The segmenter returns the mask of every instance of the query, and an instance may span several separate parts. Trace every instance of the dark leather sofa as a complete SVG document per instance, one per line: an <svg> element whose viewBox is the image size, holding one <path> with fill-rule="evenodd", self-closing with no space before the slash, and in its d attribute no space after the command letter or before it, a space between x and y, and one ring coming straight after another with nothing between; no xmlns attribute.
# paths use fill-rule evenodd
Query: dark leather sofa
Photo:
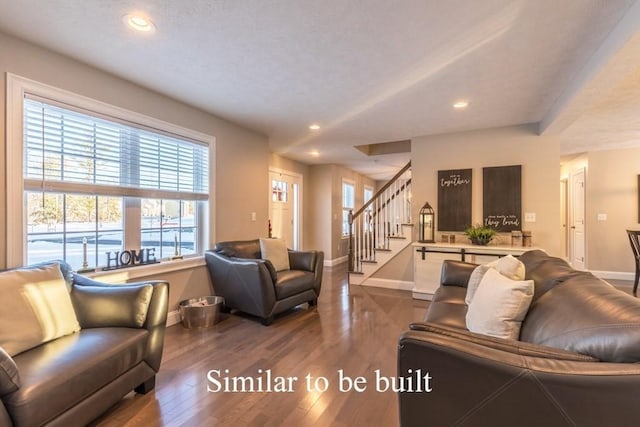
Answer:
<svg viewBox="0 0 640 427"><path fill-rule="evenodd" d="M424 322L414 324L400 337L398 353L398 375L406 377L420 369L422 375L429 373L431 393L399 393L400 422L402 426L614 426L638 426L638 406L640 396L640 301L588 273L574 270L563 260L549 256L541 251L528 251L520 257L526 268L526 279L534 280L535 289L533 301L523 322L519 340L506 340L468 332L465 323L465 298L467 281L475 265L452 261L443 263L441 283L428 309Z"/></svg>
<svg viewBox="0 0 640 427"><path fill-rule="evenodd" d="M214 249L205 252L205 259L212 282L215 294L224 297L226 309L234 309L260 317L265 325L271 324L275 315L303 303L315 305L320 294L323 270L324 255L323 251L288 251L290 270L276 272L271 262L262 258L259 240L218 242Z"/></svg>
<svg viewBox="0 0 640 427"><path fill-rule="evenodd" d="M81 328L79 332L50 341L11 357L0 346L0 426L83 426L95 419L131 391L146 393L154 388L156 374L160 368L167 315L169 283L159 281L120 285L104 284L73 273L65 262L58 262L71 290L71 300ZM149 296L149 289L148 285L152 285L150 298L145 298L146 304L139 301L141 289ZM140 309L146 309L146 317L139 316Z"/></svg>

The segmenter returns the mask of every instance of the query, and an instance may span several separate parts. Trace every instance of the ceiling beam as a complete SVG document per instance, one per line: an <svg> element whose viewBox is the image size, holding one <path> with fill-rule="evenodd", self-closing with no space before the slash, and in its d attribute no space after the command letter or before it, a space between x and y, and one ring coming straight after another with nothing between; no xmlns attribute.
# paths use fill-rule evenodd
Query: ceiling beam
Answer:
<svg viewBox="0 0 640 427"><path fill-rule="evenodd" d="M601 45L583 67L555 102L540 123L538 131L540 135L551 135L561 133L595 102L610 91L617 83L635 69L640 63L640 1L636 1L627 12Z"/></svg>

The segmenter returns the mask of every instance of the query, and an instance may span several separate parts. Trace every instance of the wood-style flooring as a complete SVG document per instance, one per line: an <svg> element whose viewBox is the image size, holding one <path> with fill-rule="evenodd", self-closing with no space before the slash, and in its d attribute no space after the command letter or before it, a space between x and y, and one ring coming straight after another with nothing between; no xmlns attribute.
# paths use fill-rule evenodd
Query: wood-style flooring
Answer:
<svg viewBox="0 0 640 427"><path fill-rule="evenodd" d="M130 394L96 422L97 426L393 426L399 425L397 395L390 391L376 392L375 370L385 377L396 376L396 355L398 338L411 322L423 320L428 303L412 299L410 292L347 285L345 266L325 270L322 290L317 307L308 307L306 303L277 317L271 326L265 327L257 319L241 314L227 315L220 323L209 329L184 329L181 324L168 327L162 364L154 391L146 395ZM271 370L271 376L297 377L293 392L208 392L206 388L219 386L207 379L208 371L219 370L221 375L215 377L223 387L224 371L229 370L229 377L262 377L266 389L265 370ZM367 383L366 391L340 392L339 369L346 378L364 377ZM312 386L320 376L327 379L327 391L307 390L306 377L309 373ZM322 386L322 378L316 385Z"/></svg>

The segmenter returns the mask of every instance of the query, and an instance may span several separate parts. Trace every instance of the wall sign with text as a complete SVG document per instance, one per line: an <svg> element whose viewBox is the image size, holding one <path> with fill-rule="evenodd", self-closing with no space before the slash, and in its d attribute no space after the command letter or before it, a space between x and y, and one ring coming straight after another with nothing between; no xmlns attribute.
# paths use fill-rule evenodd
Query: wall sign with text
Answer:
<svg viewBox="0 0 640 427"><path fill-rule="evenodd" d="M485 226L488 226L500 232L507 232L515 230L521 230L521 214L522 210L521 195L521 165L516 165L512 166L492 167L483 167L483 222Z"/></svg>
<svg viewBox="0 0 640 427"><path fill-rule="evenodd" d="M472 209L472 169L458 169L456 170L446 170L438 171L438 209L436 213L438 226L438 231L463 231L471 225Z"/></svg>

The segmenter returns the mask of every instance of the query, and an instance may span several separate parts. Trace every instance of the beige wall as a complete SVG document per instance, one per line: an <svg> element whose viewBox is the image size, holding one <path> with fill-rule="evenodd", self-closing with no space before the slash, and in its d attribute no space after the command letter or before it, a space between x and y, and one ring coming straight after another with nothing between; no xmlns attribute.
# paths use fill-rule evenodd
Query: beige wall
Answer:
<svg viewBox="0 0 640 427"><path fill-rule="evenodd" d="M588 174L586 180L586 225L587 247L587 266L588 270L624 272L635 272L635 266L629 242L626 233L626 229L640 229L638 218L638 176L640 172L640 148L633 149L598 151L588 153ZM607 221L597 221L597 214L607 214Z"/></svg>
<svg viewBox="0 0 640 427"><path fill-rule="evenodd" d="M6 148L5 129L5 77L8 72L162 120L214 136L216 140L215 164L211 167L215 172L216 188L212 190L212 198L216 202L215 209L210 212L213 226L209 238L211 243L220 240L252 238L266 235L265 223L268 217L268 176L269 154L267 138L210 114L69 58L0 33L0 70L3 82L0 89L0 134L0 164L2 168L0 175L0 188L6 189L4 152ZM209 286L203 269L192 272L183 272L172 274L176 279L172 285L172 305L179 298L183 299L201 294ZM6 229L6 201L3 196L0 200L0 267L5 266L6 254ZM251 221L251 212L256 212L258 221Z"/></svg>
<svg viewBox="0 0 640 427"><path fill-rule="evenodd" d="M336 165L312 165L310 169L310 192L309 197L305 197L311 211L305 228L308 232L310 248L319 249L325 251L325 259L334 260L347 256L348 252L348 239L342 237L342 181L345 179L355 183L355 204L356 210L363 205L365 184L375 189L376 182L349 169Z"/></svg>
<svg viewBox="0 0 640 427"><path fill-rule="evenodd" d="M541 247L551 254L557 255L561 247L558 232L560 225L559 179L559 140L553 136L538 136L534 126L516 126L450 134L414 138L412 145L412 187L415 217L420 206L427 200L437 209L437 170L473 168L472 205L472 222L482 222L482 167L522 164L522 213L529 212L536 213L536 223L523 223L523 228L532 231L534 245ZM510 239L506 234L500 237L503 243L510 243Z"/></svg>

